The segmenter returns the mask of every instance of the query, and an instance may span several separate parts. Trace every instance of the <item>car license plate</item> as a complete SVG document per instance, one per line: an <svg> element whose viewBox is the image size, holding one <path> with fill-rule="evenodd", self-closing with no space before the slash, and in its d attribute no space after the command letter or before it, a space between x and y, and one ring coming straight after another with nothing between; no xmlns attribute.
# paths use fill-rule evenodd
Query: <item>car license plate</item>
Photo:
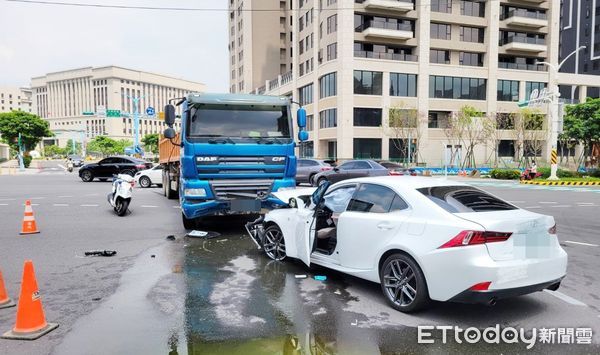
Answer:
<svg viewBox="0 0 600 355"><path fill-rule="evenodd" d="M261 201L254 199L235 199L231 201L231 205L230 207L231 211L240 212L259 212L261 208Z"/></svg>

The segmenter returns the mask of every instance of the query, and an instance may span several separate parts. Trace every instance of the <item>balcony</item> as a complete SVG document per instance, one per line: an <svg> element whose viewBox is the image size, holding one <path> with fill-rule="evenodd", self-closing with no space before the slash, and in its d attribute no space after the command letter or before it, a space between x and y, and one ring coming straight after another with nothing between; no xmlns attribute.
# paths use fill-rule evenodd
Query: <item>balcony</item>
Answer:
<svg viewBox="0 0 600 355"><path fill-rule="evenodd" d="M548 22L546 14L544 13L534 12L520 9L511 11L505 16L500 16L502 21L503 19L506 26L518 26L535 28L539 28L547 26Z"/></svg>
<svg viewBox="0 0 600 355"><path fill-rule="evenodd" d="M527 64L523 63L501 62L498 62L498 68L503 69L523 70L534 71L547 71L547 67L544 65Z"/></svg>
<svg viewBox="0 0 600 355"><path fill-rule="evenodd" d="M514 36L503 40L499 42L500 46L507 51L535 52L535 53L547 51L546 41L542 38L526 37L518 37Z"/></svg>
<svg viewBox="0 0 600 355"><path fill-rule="evenodd" d="M361 32L366 37L370 37L405 40L412 39L414 36L412 25L408 23L398 23L382 21L378 21L370 20L355 28L355 32Z"/></svg>
<svg viewBox="0 0 600 355"><path fill-rule="evenodd" d="M377 10L396 11L405 13L414 9L414 3L410 0L365 0L363 3L367 10L373 10L371 9Z"/></svg>
<svg viewBox="0 0 600 355"><path fill-rule="evenodd" d="M379 59L401 61L406 61L415 62L419 59L416 55L406 54L392 53L382 52L364 51L356 50L354 52L354 57L358 58Z"/></svg>

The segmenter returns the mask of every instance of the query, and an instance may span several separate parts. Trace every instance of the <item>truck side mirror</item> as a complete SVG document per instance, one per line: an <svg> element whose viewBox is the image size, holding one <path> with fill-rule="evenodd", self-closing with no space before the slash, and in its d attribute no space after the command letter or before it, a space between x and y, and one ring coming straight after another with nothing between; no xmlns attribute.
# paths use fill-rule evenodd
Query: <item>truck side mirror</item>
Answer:
<svg viewBox="0 0 600 355"><path fill-rule="evenodd" d="M164 109L165 117L165 121L166 125L170 127L174 124L176 116L175 112L175 108L173 105L169 104L165 105Z"/></svg>
<svg viewBox="0 0 600 355"><path fill-rule="evenodd" d="M302 130L298 132L298 137L299 141L303 142L308 140L309 136L307 131L303 130Z"/></svg>
<svg viewBox="0 0 600 355"><path fill-rule="evenodd" d="M163 134L165 138L170 139L171 139L175 138L176 134L175 130L173 128L169 127L165 129Z"/></svg>
<svg viewBox="0 0 600 355"><path fill-rule="evenodd" d="M301 130L306 127L306 122L307 118L306 111L304 108L300 107L297 111L297 124L300 129Z"/></svg>

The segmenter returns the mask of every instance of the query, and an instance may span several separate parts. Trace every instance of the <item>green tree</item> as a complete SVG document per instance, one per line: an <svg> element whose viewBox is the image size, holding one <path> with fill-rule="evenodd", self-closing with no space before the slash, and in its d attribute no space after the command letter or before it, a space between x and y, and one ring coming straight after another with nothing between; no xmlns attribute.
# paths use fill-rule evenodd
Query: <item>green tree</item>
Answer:
<svg viewBox="0 0 600 355"><path fill-rule="evenodd" d="M142 142L147 150L154 154L158 153L159 134L148 134L143 137Z"/></svg>
<svg viewBox="0 0 600 355"><path fill-rule="evenodd" d="M590 152L593 144L600 141L600 98L589 98L583 103L566 106L565 111L563 130L563 137L567 137L580 143L585 146L585 152Z"/></svg>
<svg viewBox="0 0 600 355"><path fill-rule="evenodd" d="M81 155L82 151L82 145L81 143L76 141L74 149L73 148L73 139L69 139L66 146L64 150L66 154L71 155Z"/></svg>
<svg viewBox="0 0 600 355"><path fill-rule="evenodd" d="M64 155L65 151L64 148L61 148L56 145L47 145L45 146L44 147L44 155L47 157L51 157L57 155Z"/></svg>
<svg viewBox="0 0 600 355"><path fill-rule="evenodd" d="M0 113L0 134L5 142L8 143L13 150L18 150L18 140L19 132L21 135L21 141L26 151L33 150L43 137L50 137L54 134L49 130L49 126L48 122L33 114L21 111L10 111L12 112Z"/></svg>

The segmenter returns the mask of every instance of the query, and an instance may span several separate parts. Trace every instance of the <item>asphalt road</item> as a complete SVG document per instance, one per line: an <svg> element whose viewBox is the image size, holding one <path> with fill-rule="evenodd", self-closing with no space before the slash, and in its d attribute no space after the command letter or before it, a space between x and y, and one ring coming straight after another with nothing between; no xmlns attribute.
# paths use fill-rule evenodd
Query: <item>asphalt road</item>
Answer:
<svg viewBox="0 0 600 355"><path fill-rule="evenodd" d="M562 189L523 187L507 184L476 183L482 188L533 211L556 216L560 241L569 255L568 275L557 293L543 292L499 302L493 307L436 302L430 310L413 315L396 312L386 305L378 285L321 268L307 268L300 262L289 260L283 263L270 262L242 233L245 217L220 217L212 220L208 228L222 235L210 240L185 238L177 202L164 199L161 189L135 189L130 215L119 219L105 201L111 184L102 182L83 183L73 174L66 174L52 162L47 162L39 174L30 176L0 176L0 264L10 296L17 298L24 259L33 259L47 319L60 324L57 330L33 342L0 340L0 354L105 354L109 353L186 354L224 353L235 354L422 353L454 352L469 353L526 353L525 344L457 344L453 339L442 345L439 334L435 334L436 344L417 344L416 325L445 325L484 328L490 326L533 328L592 327L594 334L593 345L547 346L537 343L533 353L599 353L600 292L598 280L600 246L600 189ZM18 235L23 214L23 201L31 199L41 234L22 237ZM13 327L15 308L0 310L0 333ZM82 256L86 250L115 249L119 254L110 258ZM328 276L325 282L312 279L316 275ZM166 240L167 235L174 235L176 240ZM295 275L308 275L298 280Z"/></svg>

